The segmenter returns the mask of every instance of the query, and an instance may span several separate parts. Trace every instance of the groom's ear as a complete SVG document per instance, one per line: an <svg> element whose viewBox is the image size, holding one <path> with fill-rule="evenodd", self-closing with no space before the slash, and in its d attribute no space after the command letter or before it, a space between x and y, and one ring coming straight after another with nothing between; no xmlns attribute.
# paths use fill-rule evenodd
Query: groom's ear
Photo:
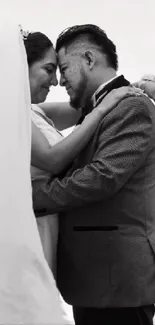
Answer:
<svg viewBox="0 0 155 325"><path fill-rule="evenodd" d="M86 50L83 54L84 59L86 60L86 64L88 65L90 70L94 67L95 61L95 56L93 52L94 51L88 50Z"/></svg>

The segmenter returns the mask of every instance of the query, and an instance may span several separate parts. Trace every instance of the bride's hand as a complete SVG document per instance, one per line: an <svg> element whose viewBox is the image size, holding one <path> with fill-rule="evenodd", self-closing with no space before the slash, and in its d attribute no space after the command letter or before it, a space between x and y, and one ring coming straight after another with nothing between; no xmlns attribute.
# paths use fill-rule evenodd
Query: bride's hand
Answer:
<svg viewBox="0 0 155 325"><path fill-rule="evenodd" d="M143 90L140 89L132 86L124 86L117 89L113 89L102 101L102 102L94 109L99 111L102 116L103 114L103 116L118 104L122 99L132 96L139 96L143 94Z"/></svg>

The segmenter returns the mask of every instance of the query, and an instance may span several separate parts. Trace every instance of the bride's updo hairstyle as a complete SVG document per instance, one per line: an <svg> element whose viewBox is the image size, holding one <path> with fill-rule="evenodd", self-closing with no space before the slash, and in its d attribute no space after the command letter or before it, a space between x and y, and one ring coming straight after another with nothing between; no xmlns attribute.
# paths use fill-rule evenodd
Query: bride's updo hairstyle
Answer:
<svg viewBox="0 0 155 325"><path fill-rule="evenodd" d="M27 58L29 67L35 62L41 60L44 56L45 54L53 45L50 39L44 34L40 32L24 32L21 28L21 32L23 39L27 55Z"/></svg>

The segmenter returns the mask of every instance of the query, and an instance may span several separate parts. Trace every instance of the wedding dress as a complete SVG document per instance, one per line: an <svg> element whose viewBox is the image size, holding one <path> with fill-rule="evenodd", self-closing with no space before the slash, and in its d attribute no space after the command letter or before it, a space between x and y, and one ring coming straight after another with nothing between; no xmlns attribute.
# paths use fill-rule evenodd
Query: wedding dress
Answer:
<svg viewBox="0 0 155 325"><path fill-rule="evenodd" d="M54 275L56 278L56 260L57 250L58 228L58 214L53 214L51 215L47 215L36 219L41 240L45 257L48 263L48 264ZM51 146L53 146L62 140L63 138L62 134L56 129L53 123L45 114L41 108L37 105L32 105L31 117L34 124L39 128L46 138ZM51 176L51 173L46 172L31 165L31 178L34 183L38 178L43 179Z"/></svg>
<svg viewBox="0 0 155 325"><path fill-rule="evenodd" d="M0 198L0 303L0 324L19 325L45 325L70 324L61 304L60 297L52 274L45 259L43 252L35 218L32 207L30 168L31 134L31 108L28 75L28 70L25 50L18 26L10 23L6 25L0 21L0 105L1 112L0 125L0 177L1 181Z"/></svg>

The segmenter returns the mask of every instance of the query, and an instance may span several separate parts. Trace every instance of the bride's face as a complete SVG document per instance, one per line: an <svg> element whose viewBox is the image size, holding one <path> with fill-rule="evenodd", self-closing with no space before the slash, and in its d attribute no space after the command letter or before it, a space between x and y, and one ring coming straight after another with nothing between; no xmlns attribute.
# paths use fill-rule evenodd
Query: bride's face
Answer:
<svg viewBox="0 0 155 325"><path fill-rule="evenodd" d="M29 69L30 88L31 92L31 102L36 104L39 103L44 102L49 91L51 86L56 86L58 83L56 75L57 61L55 50L51 47L45 54L43 58L41 60L37 61L30 66Z"/></svg>

